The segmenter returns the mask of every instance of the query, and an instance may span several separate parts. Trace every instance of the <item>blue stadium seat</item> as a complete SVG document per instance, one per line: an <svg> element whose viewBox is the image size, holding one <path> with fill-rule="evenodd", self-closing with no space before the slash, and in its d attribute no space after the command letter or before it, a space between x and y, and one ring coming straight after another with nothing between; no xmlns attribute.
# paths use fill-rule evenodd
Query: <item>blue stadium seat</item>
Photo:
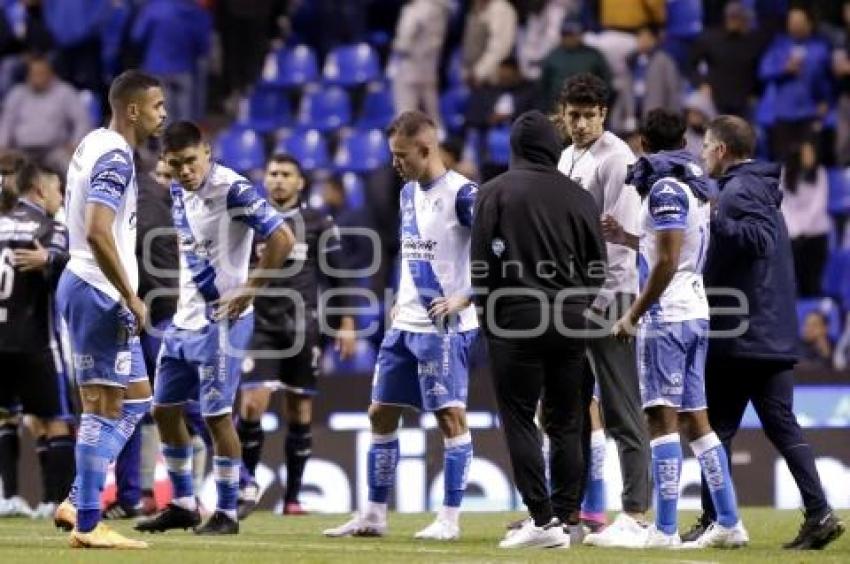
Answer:
<svg viewBox="0 0 850 564"><path fill-rule="evenodd" d="M440 111L445 127L452 132L457 132L461 130L465 123L465 116L470 94L468 89L464 86L460 86L449 89L440 96Z"/></svg>
<svg viewBox="0 0 850 564"><path fill-rule="evenodd" d="M214 157L225 165L243 174L249 174L253 171L263 169L265 165L265 155L262 138L254 131L244 127L234 126L219 134L214 147Z"/></svg>
<svg viewBox="0 0 850 564"><path fill-rule="evenodd" d="M303 169L309 172L319 169L329 168L330 160L328 149L321 131L312 130L295 131L290 135L281 139L276 146L276 152L288 153L300 162Z"/></svg>
<svg viewBox="0 0 850 564"><path fill-rule="evenodd" d="M248 100L245 110L246 115L240 116L239 122L249 128L261 133L268 133L277 129L292 124L292 114L288 97L285 91L269 86L261 86L256 88Z"/></svg>
<svg viewBox="0 0 850 564"><path fill-rule="evenodd" d="M376 128L371 130L356 130L342 137L334 159L334 166L338 172L347 172L366 173L389 163L391 158L384 133Z"/></svg>
<svg viewBox="0 0 850 564"><path fill-rule="evenodd" d="M850 270L850 249L836 250L831 253L828 259L825 267L822 285L824 294L840 300L842 305L845 310L850 310Z"/></svg>
<svg viewBox="0 0 850 564"><path fill-rule="evenodd" d="M463 71L462 50L458 47L450 56L446 73L447 83L449 88L464 87L463 76Z"/></svg>
<svg viewBox="0 0 850 564"><path fill-rule="evenodd" d="M273 60L267 63L263 70L262 83L287 88L302 86L306 84L318 82L320 77L317 57L315 51L307 45L298 45L291 48L281 49L271 54Z"/></svg>
<svg viewBox="0 0 850 564"><path fill-rule="evenodd" d="M326 58L323 70L323 77L327 83L348 87L355 86L380 79L382 73L377 53L369 44L365 43L341 46L332 50Z"/></svg>
<svg viewBox="0 0 850 564"><path fill-rule="evenodd" d="M357 121L357 127L361 129L385 129L390 123L395 115L395 110L392 92L386 83L381 82L370 85L365 96L359 118Z"/></svg>
<svg viewBox="0 0 850 564"><path fill-rule="evenodd" d="M830 214L841 215L850 214L850 169L830 168L828 172L828 184L829 188L827 208Z"/></svg>
<svg viewBox="0 0 850 564"><path fill-rule="evenodd" d="M486 154L485 163L507 166L510 160L510 127L505 126L495 127L488 130L486 137Z"/></svg>
<svg viewBox="0 0 850 564"><path fill-rule="evenodd" d="M352 172L348 172L342 175L342 183L345 191L346 201L346 207L354 210L363 208L366 203L366 199L365 184L363 178L357 174Z"/></svg>
<svg viewBox="0 0 850 564"><path fill-rule="evenodd" d="M307 129L316 129L323 132L328 132L350 124L352 116L350 99L346 91L338 87L330 87L306 93L302 99L298 121L300 126Z"/></svg>
<svg viewBox="0 0 850 564"><path fill-rule="evenodd" d="M801 331L806 316L813 311L817 311L826 316L829 337L833 342L840 336L841 324L841 318L840 309L831 298L811 298L809 299L799 299L797 303L798 327Z"/></svg>
<svg viewBox="0 0 850 564"><path fill-rule="evenodd" d="M102 125L104 116L100 101L90 90L81 90L79 93L79 97L80 101L86 109L89 115L91 121L91 125L96 128Z"/></svg>

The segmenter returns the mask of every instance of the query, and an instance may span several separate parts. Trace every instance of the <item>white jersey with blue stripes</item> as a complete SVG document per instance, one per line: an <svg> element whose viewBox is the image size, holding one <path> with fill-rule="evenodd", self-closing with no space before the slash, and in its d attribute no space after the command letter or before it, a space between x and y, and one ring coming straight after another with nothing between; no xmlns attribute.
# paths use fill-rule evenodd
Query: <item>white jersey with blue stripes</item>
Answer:
<svg viewBox="0 0 850 564"><path fill-rule="evenodd" d="M180 292L177 310L173 322L179 329L200 330L209 323L215 302L228 293L244 284L247 280L254 232L264 239L283 224L283 219L244 177L221 165L214 164L200 188L194 191L186 190L176 182L171 185L173 222L178 234L180 255ZM243 315L252 312L250 307Z"/></svg>
<svg viewBox="0 0 850 564"><path fill-rule="evenodd" d="M664 177L655 182L642 202L641 215L641 230L638 259L640 287L644 288L650 272L657 260L656 233L662 230L678 229L684 231L684 239L680 254L677 271L657 302L652 305L646 316L653 321L674 322L709 318L709 309L704 288L702 272L709 242L710 204L706 201L700 200L687 185L672 177Z"/></svg>
<svg viewBox="0 0 850 564"><path fill-rule="evenodd" d="M477 185L455 171L449 171L426 186L418 182L408 182L402 189L400 197L401 221L401 264L396 316L393 321L393 328L410 332L427 333L438 332L438 328L426 312L434 298L460 295L471 296L470 245L473 206L478 189ZM455 319L449 319L445 329L465 331L477 328L478 324L474 306L470 305L459 313Z"/></svg>
<svg viewBox="0 0 850 564"><path fill-rule="evenodd" d="M85 218L87 204L95 203L107 206L116 213L112 231L120 261L126 273L132 289L136 292L138 285L138 267L136 257L136 217L137 189L132 150L122 135L110 129L99 128L86 135L76 149L68 169L65 202L69 240L70 259L66 267L81 279L117 301L121 298L119 292L108 280L96 262L86 237Z"/></svg>

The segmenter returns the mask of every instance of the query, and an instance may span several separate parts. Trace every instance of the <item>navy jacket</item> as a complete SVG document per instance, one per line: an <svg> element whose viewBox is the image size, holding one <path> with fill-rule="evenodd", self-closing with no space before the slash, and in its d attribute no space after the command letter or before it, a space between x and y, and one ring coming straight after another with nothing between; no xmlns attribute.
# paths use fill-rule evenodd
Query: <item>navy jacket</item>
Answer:
<svg viewBox="0 0 850 564"><path fill-rule="evenodd" d="M711 223L711 238L704 273L704 279L712 312L710 324L713 336L717 331L730 331L742 324L746 324L743 334L733 337L712 336L709 347L709 355L739 357L794 362L798 356L795 276L791 246L784 218L780 209L782 195L779 189L780 168L777 164L749 161L731 167L719 181L719 196ZM741 292L746 297L748 314L720 312L713 309L736 307L741 301L730 295L730 290Z"/></svg>

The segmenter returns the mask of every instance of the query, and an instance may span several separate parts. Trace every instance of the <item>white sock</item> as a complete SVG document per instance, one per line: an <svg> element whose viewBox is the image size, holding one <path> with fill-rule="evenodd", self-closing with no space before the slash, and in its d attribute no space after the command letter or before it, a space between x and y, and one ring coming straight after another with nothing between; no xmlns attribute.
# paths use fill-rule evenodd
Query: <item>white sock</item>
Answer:
<svg viewBox="0 0 850 564"><path fill-rule="evenodd" d="M173 498L171 501L171 503L186 510L193 511L197 510L197 502L195 496L185 496L187 497Z"/></svg>
<svg viewBox="0 0 850 564"><path fill-rule="evenodd" d="M460 508L458 507L442 506L438 512L438 518L447 521L456 525L459 523Z"/></svg>
<svg viewBox="0 0 850 564"><path fill-rule="evenodd" d="M367 517L373 517L372 521L377 521L382 523L386 521L387 513L387 503L379 503L368 501L364 515Z"/></svg>

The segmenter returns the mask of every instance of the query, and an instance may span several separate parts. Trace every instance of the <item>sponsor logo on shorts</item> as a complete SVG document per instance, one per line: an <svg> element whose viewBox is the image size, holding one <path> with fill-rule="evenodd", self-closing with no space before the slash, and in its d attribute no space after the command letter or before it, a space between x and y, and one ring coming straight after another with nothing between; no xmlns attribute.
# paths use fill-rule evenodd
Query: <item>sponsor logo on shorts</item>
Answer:
<svg viewBox="0 0 850 564"><path fill-rule="evenodd" d="M433 387L426 391L426 396L444 396L449 394L448 389L442 384L438 382Z"/></svg>
<svg viewBox="0 0 850 564"><path fill-rule="evenodd" d="M116 375L125 376L129 376L131 371L132 359L131 352L127 351L117 353L116 357L114 371Z"/></svg>
<svg viewBox="0 0 850 564"><path fill-rule="evenodd" d="M438 361L431 361L431 362L418 363L418 373L419 377L438 377L441 373L440 369L441 363Z"/></svg>
<svg viewBox="0 0 850 564"><path fill-rule="evenodd" d="M91 369L94 367L94 360L91 355L75 354L73 356L73 363L75 368L80 370Z"/></svg>
<svg viewBox="0 0 850 564"><path fill-rule="evenodd" d="M215 366L201 366L199 369L200 380L208 380L214 378L215 372Z"/></svg>

